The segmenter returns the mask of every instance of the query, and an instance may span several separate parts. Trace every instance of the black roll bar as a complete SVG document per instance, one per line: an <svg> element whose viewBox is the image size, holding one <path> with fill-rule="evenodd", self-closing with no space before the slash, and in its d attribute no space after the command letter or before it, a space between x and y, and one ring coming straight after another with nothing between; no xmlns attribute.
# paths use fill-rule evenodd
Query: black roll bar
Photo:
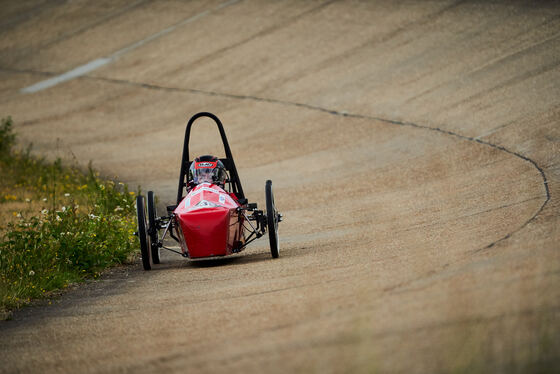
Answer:
<svg viewBox="0 0 560 374"><path fill-rule="evenodd" d="M238 199L245 199L243 191L227 138L222 124L218 117L211 113L207 112L201 112L192 116L189 121L186 128L181 165L177 197L177 204L179 204L183 197L183 191L187 185L188 171L192 161L189 156L189 144L191 127L196 119L203 117L208 117L212 119L218 127L224 147L226 158L224 159L220 159L229 173L232 191Z"/></svg>

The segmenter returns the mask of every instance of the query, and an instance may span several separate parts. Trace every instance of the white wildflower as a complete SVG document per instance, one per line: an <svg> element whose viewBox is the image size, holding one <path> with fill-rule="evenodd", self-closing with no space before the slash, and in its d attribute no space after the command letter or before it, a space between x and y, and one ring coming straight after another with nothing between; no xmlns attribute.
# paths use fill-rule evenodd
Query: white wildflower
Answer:
<svg viewBox="0 0 560 374"><path fill-rule="evenodd" d="M26 198L25 201L29 203L30 202L32 201L28 198Z"/></svg>
<svg viewBox="0 0 560 374"><path fill-rule="evenodd" d="M64 206L61 208L62 212L65 212L67 208Z"/></svg>
<svg viewBox="0 0 560 374"><path fill-rule="evenodd" d="M118 206L113 210L116 212L124 210L125 209L119 206Z"/></svg>
<svg viewBox="0 0 560 374"><path fill-rule="evenodd" d="M44 215L48 214L49 211L46 209L44 209L40 212Z"/></svg>
<svg viewBox="0 0 560 374"><path fill-rule="evenodd" d="M35 273L32 269L29 273L30 277L31 276L35 275Z"/></svg>
<svg viewBox="0 0 560 374"><path fill-rule="evenodd" d="M41 199L45 202L47 201L47 198L45 198Z"/></svg>
<svg viewBox="0 0 560 374"><path fill-rule="evenodd" d="M65 197L69 197L70 195L70 193L65 193L64 195Z"/></svg>

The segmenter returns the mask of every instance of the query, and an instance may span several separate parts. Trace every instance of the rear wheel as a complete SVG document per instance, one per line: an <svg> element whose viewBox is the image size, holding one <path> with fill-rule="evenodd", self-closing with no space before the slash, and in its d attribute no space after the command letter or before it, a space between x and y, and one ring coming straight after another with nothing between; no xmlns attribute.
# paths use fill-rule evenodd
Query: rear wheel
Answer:
<svg viewBox="0 0 560 374"><path fill-rule="evenodd" d="M153 191L148 191L147 198L148 222L148 236L150 237L151 249L152 260L154 264L160 264L160 249L158 241L158 229L156 223L157 212L156 209L154 195Z"/></svg>
<svg viewBox="0 0 560 374"><path fill-rule="evenodd" d="M146 213L145 208L144 197L140 195L141 196L137 196L136 202L137 208L138 237L140 242L140 246L142 258L142 262L144 270L151 270L152 264L151 247L150 238L147 232L147 228Z"/></svg>
<svg viewBox="0 0 560 374"><path fill-rule="evenodd" d="M272 182L269 180L266 181L265 190L266 204L268 233L270 245L271 254L273 258L278 258L279 254L280 244L279 246L278 228L279 216L275 206L273 193L272 186Z"/></svg>

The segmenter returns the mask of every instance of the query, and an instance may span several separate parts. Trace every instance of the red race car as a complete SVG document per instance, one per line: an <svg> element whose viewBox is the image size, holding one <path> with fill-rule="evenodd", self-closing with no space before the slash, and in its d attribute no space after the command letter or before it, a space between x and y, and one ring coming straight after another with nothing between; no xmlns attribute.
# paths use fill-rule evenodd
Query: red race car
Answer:
<svg viewBox="0 0 560 374"><path fill-rule="evenodd" d="M249 243L262 236L268 231L271 255L276 259L279 255L278 223L282 220L282 215L276 210L271 181L267 180L265 185L266 211L258 210L256 203L249 203L244 194L222 123L214 114L202 112L193 116L189 121L186 128L176 204L167 207L167 216L157 216L154 194L151 190L147 194L147 205L144 196L140 195L136 199L137 208L138 230L136 234L139 238L144 270L150 270L154 264L159 264L161 248L177 253L187 258L196 259L221 257L241 252ZM218 127L224 147L226 158L220 158L210 155L201 156L191 160L189 156L189 142L191 128L195 120L201 117L210 117ZM167 236L179 243L180 251L163 245Z"/></svg>

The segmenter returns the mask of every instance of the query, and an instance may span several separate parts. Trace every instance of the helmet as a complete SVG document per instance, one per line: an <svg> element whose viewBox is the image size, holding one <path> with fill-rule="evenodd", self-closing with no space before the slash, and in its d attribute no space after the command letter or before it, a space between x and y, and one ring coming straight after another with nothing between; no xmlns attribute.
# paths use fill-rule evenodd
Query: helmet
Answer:
<svg viewBox="0 0 560 374"><path fill-rule="evenodd" d="M223 187L226 179L226 171L224 165L217 157L210 155L205 155L196 158L191 164L189 171L189 181L195 184L206 183L213 183Z"/></svg>

